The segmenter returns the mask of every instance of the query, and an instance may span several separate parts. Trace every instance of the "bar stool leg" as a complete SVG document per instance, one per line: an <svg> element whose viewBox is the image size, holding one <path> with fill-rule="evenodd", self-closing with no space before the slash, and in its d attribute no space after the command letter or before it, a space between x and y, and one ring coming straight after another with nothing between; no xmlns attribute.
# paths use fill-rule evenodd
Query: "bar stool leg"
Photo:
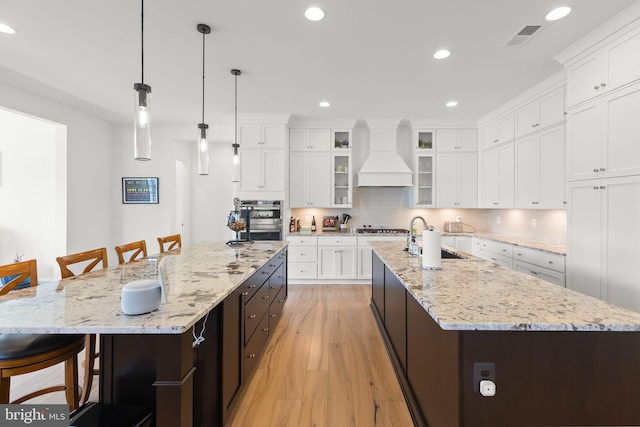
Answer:
<svg viewBox="0 0 640 427"><path fill-rule="evenodd" d="M7 404L9 403L10 393L10 377L0 377L0 404Z"/></svg>
<svg viewBox="0 0 640 427"><path fill-rule="evenodd" d="M65 390L66 400L69 405L69 410L72 411L79 407L80 399L78 376L78 363L77 354L72 358L65 361L65 383L67 386Z"/></svg>

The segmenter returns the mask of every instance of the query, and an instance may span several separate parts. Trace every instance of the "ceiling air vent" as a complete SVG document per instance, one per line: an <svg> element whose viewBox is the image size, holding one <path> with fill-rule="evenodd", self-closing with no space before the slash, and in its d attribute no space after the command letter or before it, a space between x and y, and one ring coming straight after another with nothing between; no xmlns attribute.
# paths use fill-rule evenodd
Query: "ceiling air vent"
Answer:
<svg viewBox="0 0 640 427"><path fill-rule="evenodd" d="M503 46L510 46L508 47L520 46L524 44L532 38L542 27L541 25L524 25L503 43Z"/></svg>

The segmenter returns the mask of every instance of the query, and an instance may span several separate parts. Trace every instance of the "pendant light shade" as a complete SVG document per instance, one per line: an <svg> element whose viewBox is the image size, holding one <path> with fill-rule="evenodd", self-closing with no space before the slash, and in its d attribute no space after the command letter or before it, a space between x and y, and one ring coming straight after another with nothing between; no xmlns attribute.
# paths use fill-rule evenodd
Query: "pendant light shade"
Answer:
<svg viewBox="0 0 640 427"><path fill-rule="evenodd" d="M134 135L134 158L137 160L151 160L150 114L149 105L149 101L151 90L151 86L144 84L144 0L141 3L141 83L134 83L135 96L134 99L134 118L135 122Z"/></svg>
<svg viewBox="0 0 640 427"><path fill-rule="evenodd" d="M231 74L235 76L235 98L234 121L234 142L232 145L233 149L232 170L232 182L239 182L240 180L239 174L240 172L239 155L238 150L239 146L237 138L237 132L238 128L237 121L237 77L241 75L241 71L237 69L232 69Z"/></svg>
<svg viewBox="0 0 640 427"><path fill-rule="evenodd" d="M205 122L204 118L205 96L205 35L211 32L210 26L203 24L197 24L197 30L203 35L202 40L202 122L198 124L199 134L197 141L198 163L198 173L201 175L209 175L209 149L207 137L207 130L209 126Z"/></svg>

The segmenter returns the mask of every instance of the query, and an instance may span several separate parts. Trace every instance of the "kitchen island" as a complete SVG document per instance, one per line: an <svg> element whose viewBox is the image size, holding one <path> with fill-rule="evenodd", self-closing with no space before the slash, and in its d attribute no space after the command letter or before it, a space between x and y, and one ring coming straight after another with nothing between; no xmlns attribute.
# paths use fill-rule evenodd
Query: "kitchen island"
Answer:
<svg viewBox="0 0 640 427"><path fill-rule="evenodd" d="M202 243L138 261L10 293L0 298L0 333L100 333L100 402L149 407L155 412L155 426L180 427L223 425L237 396L254 368L272 327L278 319L287 295L286 266L286 242L277 241L230 247L222 243ZM159 259L165 262L168 302L152 313L136 316L125 316L120 309L120 296L123 285L131 281L155 276ZM201 335L205 339L194 347L194 339Z"/></svg>
<svg viewBox="0 0 640 427"><path fill-rule="evenodd" d="M434 427L473 426L585 426L640 425L640 407L637 403L640 387L640 314L610 305L602 301L471 256L466 259L443 259L442 270L422 270L420 258L403 251L404 245L396 242L371 242L374 251L373 266L372 307L417 425ZM491 396L493 383L496 395Z"/></svg>

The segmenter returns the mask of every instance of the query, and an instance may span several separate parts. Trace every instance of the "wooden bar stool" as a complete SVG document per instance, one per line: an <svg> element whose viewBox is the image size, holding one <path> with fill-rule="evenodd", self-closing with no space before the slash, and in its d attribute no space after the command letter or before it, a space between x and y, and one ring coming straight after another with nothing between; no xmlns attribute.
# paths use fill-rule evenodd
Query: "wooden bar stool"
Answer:
<svg viewBox="0 0 640 427"><path fill-rule="evenodd" d="M160 248L160 253L164 253L172 250L181 248L181 234L177 234L164 237L158 237L158 241ZM165 244L170 244L166 249Z"/></svg>
<svg viewBox="0 0 640 427"><path fill-rule="evenodd" d="M19 404L38 396L52 392L65 391L66 400L71 411L79 407L80 393L78 382L78 374L77 355L85 348L85 334L0 334L0 404ZM11 377L22 374L31 373L61 363L65 362L65 380L64 385L52 386L38 390L14 400L10 401L10 389ZM8 265L0 266L0 277L19 275L2 288L0 294L5 294L28 277L33 287L38 285L36 260L31 260Z"/></svg>
<svg viewBox="0 0 640 427"><path fill-rule="evenodd" d="M115 250L117 254L118 258L119 264L122 264L136 260L139 257L146 257L147 253L146 242L142 240L126 244L115 246ZM134 251L129 257L128 261L125 261L125 254Z"/></svg>
<svg viewBox="0 0 640 427"><path fill-rule="evenodd" d="M60 267L62 278L66 278L76 276L69 268L70 265L81 263L87 263L81 274L91 272L97 266L101 264L102 268L106 268L108 264L106 247L97 249L59 257L56 260ZM84 376L82 392L80 401L82 405L87 402L90 394L94 375L99 375L99 369L95 369L95 359L100 356L96 351L96 334L87 334L85 337L85 347Z"/></svg>

